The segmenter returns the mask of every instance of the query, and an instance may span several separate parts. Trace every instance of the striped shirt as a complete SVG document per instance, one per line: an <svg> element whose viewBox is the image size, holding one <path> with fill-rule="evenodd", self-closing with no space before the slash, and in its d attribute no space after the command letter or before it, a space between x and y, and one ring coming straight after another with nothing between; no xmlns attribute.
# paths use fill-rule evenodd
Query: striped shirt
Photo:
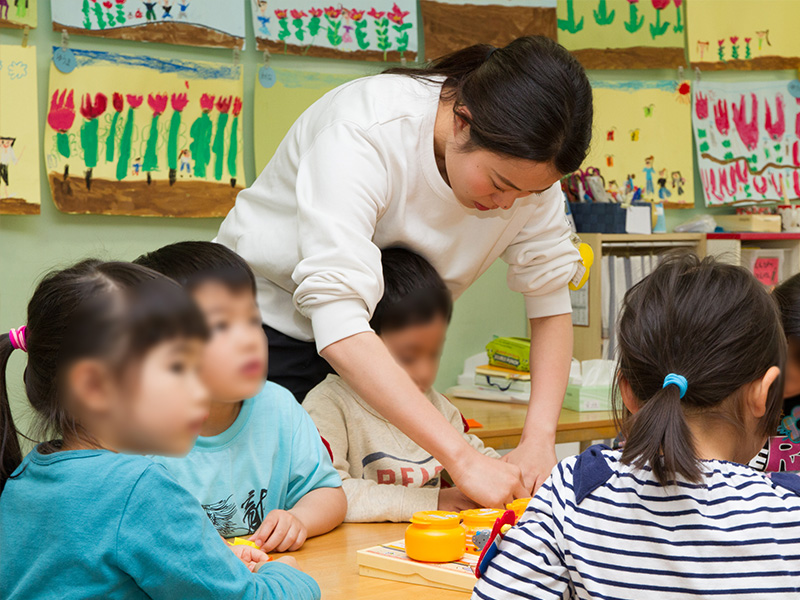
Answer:
<svg viewBox="0 0 800 600"><path fill-rule="evenodd" d="M535 599L551 598L620 600L714 598L759 600L765 598L800 599L800 476L776 472L770 477L738 464L721 461L702 461L703 481L696 485L680 478L676 486L662 487L648 468L636 469L620 462L621 452L595 445L581 455L560 462L529 505L519 524L510 530L473 591L473 600L518 598Z"/></svg>

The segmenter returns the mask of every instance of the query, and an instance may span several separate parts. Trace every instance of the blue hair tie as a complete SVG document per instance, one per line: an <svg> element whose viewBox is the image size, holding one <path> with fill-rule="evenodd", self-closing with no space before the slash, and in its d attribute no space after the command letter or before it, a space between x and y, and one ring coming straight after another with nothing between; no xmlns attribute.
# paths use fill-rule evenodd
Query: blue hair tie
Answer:
<svg viewBox="0 0 800 600"><path fill-rule="evenodd" d="M670 373L665 377L664 382L662 388L665 388L670 385L675 385L679 388L680 392L680 398L682 399L685 395L688 387L688 383L685 377L674 373Z"/></svg>

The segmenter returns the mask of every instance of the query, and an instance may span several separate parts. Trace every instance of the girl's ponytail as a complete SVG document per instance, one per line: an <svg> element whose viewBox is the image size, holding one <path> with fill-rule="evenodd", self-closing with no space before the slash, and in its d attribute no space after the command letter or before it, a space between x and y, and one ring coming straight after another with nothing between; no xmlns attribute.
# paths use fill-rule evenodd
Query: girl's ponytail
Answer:
<svg viewBox="0 0 800 600"><path fill-rule="evenodd" d="M8 334L1 334L0 339L0 492L1 494L7 480L22 461L22 454L11 412L9 396L7 391L6 370L8 361L15 348L12 343Z"/></svg>
<svg viewBox="0 0 800 600"><path fill-rule="evenodd" d="M632 418L622 455L622 461L642 468L649 463L657 480L664 486L669 485L675 474L680 474L690 481L699 481L700 474L691 431L687 423L681 403L681 393L677 385L667 385L645 402Z"/></svg>

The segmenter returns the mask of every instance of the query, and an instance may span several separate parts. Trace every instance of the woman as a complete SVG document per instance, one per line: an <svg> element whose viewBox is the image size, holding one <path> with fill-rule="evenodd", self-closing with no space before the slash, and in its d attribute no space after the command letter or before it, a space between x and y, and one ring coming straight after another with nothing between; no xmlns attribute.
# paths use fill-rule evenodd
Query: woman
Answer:
<svg viewBox="0 0 800 600"><path fill-rule="evenodd" d="M485 45L472 46L431 63L426 69L397 69L346 84L325 95L297 120L254 185L242 193L221 227L217 240L241 254L256 272L261 312L270 341L270 378L290 388L300 399L333 368L361 397L443 464L462 491L480 504L497 506L513 497L527 496L542 483L555 463L555 430L568 376L572 344L568 283L577 271L578 254L570 242L558 181L565 174L576 170L584 160L591 136L593 92L581 66L565 49L547 38L524 37L499 50ZM524 294L534 342L531 349L532 388L530 406L520 446L500 462L474 452L419 391L368 325L369 317L382 295L381 248L404 245L430 259L456 298L500 256L509 264L508 286Z"/></svg>

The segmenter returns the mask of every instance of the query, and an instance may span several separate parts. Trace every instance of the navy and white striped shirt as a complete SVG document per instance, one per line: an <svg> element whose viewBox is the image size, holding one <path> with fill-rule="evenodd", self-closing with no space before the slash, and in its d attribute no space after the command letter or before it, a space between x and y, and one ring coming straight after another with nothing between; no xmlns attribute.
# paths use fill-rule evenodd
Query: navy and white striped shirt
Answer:
<svg viewBox="0 0 800 600"><path fill-rule="evenodd" d="M713 598L759 600L765 598L800 599L800 476L776 473L769 477L742 465L721 461L702 461L703 481L695 485L679 478L678 484L665 488L658 483L650 469L636 469L620 462L621 453L596 445L579 456L560 462L529 505L518 525L511 529L501 543L497 554L474 589L473 600L491 600L511 598L540 599L554 598L619 600Z"/></svg>

